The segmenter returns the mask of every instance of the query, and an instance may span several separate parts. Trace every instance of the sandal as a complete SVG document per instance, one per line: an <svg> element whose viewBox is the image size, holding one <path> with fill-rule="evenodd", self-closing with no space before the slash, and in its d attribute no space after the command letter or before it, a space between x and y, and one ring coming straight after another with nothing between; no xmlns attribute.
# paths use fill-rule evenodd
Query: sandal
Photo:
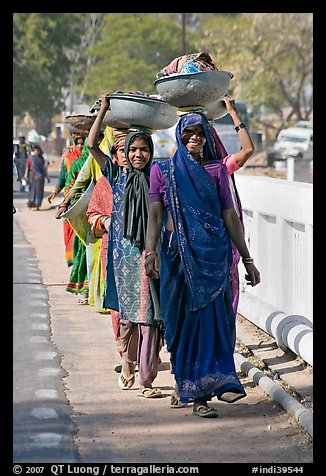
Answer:
<svg viewBox="0 0 326 476"><path fill-rule="evenodd" d="M219 400L228 403L233 403L240 399L245 397L246 395L246 394L229 391L230 392L225 392L222 396L218 397Z"/></svg>
<svg viewBox="0 0 326 476"><path fill-rule="evenodd" d="M122 366L121 370L121 374L119 375L118 382L119 387L124 390L129 389L134 385L135 381L135 365L133 362L129 362L122 358L121 366Z"/></svg>
<svg viewBox="0 0 326 476"><path fill-rule="evenodd" d="M193 415L195 415L206 418L214 418L218 417L218 413L217 413L216 409L213 408L208 406L206 402L206 404L201 404L195 407L194 406ZM196 407L196 411L195 409Z"/></svg>
<svg viewBox="0 0 326 476"><path fill-rule="evenodd" d="M188 404L180 401L180 397L174 389L172 393L171 394L170 408L184 408L188 406Z"/></svg>
<svg viewBox="0 0 326 476"><path fill-rule="evenodd" d="M118 385L121 389L125 390L129 389L134 385L135 381L135 375L131 375L131 376L127 378L121 373L118 378Z"/></svg>
<svg viewBox="0 0 326 476"><path fill-rule="evenodd" d="M121 373L122 369L122 364L120 363L118 364L116 364L114 368L114 371L117 373Z"/></svg>
<svg viewBox="0 0 326 476"><path fill-rule="evenodd" d="M88 297L79 297L77 301L77 304L80 305L87 305L88 303Z"/></svg>
<svg viewBox="0 0 326 476"><path fill-rule="evenodd" d="M145 388L140 389L140 391L138 394L138 396L148 398L159 398L163 396L159 389L153 388L143 387Z"/></svg>

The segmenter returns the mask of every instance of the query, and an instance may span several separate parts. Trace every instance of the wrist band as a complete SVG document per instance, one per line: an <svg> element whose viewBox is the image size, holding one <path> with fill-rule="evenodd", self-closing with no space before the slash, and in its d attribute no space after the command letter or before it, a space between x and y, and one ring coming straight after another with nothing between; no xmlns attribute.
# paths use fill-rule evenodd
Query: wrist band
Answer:
<svg viewBox="0 0 326 476"><path fill-rule="evenodd" d="M245 257L247 258L242 258L242 262L245 264L252 264L254 263L254 259L251 257Z"/></svg>
<svg viewBox="0 0 326 476"><path fill-rule="evenodd" d="M235 126L235 131L238 132L239 132L240 129L245 128L246 128L246 125L243 123L238 124L240 125Z"/></svg>
<svg viewBox="0 0 326 476"><path fill-rule="evenodd" d="M156 254L157 255L156 251L150 251L145 254L145 259L149 256L153 254Z"/></svg>
<svg viewBox="0 0 326 476"><path fill-rule="evenodd" d="M100 222L101 225L104 229L105 227L105 221L110 217L106 216L103 216L105 217L101 217Z"/></svg>

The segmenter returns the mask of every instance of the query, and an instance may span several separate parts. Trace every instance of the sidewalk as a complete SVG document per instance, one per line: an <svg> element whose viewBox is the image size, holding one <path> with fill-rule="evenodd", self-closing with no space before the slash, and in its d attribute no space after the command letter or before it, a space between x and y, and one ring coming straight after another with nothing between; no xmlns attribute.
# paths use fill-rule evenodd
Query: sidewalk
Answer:
<svg viewBox="0 0 326 476"><path fill-rule="evenodd" d="M152 463L282 463L312 463L312 445L309 437L289 415L246 376L240 378L249 396L231 405L213 399L212 404L217 407L220 417L214 421L201 419L192 415L192 408L171 409L169 403L174 383L169 368L169 356L163 347L161 354L162 362L157 379L153 383L165 393L165 398L149 400L138 397L138 379L132 390L122 391L117 384L118 375L113 370L119 358L115 345L110 318L96 313L92 307L76 305L77 297L66 292L65 287L69 274L64 258L63 227L62 221L54 218L56 208L50 208L45 198L40 212L27 210L25 197L17 198L21 194L14 192L14 203L18 210L14 218L35 250L36 255L43 282L48 289L50 312L51 340L62 356L61 365L66 375L63 379L66 395L70 403L72 421L77 430L75 438L81 462ZM50 184L46 186L46 196L50 193L56 181L53 177ZM50 177L56 174L49 169ZM241 339L241 328L238 337Z"/></svg>

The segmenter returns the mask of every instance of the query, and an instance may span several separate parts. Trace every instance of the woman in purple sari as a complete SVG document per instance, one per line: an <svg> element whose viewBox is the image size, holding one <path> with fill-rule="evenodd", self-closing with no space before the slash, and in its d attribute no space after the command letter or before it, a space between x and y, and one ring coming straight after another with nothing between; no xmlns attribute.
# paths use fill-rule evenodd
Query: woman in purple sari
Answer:
<svg viewBox="0 0 326 476"><path fill-rule="evenodd" d="M25 173L24 178L29 184L28 200L27 205L29 208L33 208L39 210L41 206L43 200L44 194L44 187L45 179L46 177L49 184L50 180L48 175L47 170L45 166L45 161L43 156L43 152L40 146L34 144L33 151L33 155L28 157L26 162Z"/></svg>
<svg viewBox="0 0 326 476"><path fill-rule="evenodd" d="M208 120L202 114L189 113L180 117L176 130L176 136L178 148L171 160L156 161L151 168L150 203L146 241L145 265L147 276L154 279L160 277L160 299L162 316L165 326L165 337L181 402L194 402L193 413L203 417L217 417L217 411L206 403L215 396L220 400L232 403L247 395L238 378L234 364L235 324L229 276L232 259L231 239L237 248L246 268L248 283L254 286L260 282L260 275L251 258L244 239L241 223L233 206L226 167L219 159ZM156 250L164 223L164 229L160 257Z"/></svg>

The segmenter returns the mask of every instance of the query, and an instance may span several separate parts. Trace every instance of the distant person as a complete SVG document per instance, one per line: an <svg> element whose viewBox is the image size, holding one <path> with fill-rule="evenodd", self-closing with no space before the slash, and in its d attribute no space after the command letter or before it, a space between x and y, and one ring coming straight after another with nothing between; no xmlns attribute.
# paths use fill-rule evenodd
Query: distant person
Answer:
<svg viewBox="0 0 326 476"><path fill-rule="evenodd" d="M19 135L19 144L15 147L14 156L14 161L17 168L18 176L18 180L20 183L20 192L25 192L25 188L26 184L23 183L24 179L25 170L26 164L27 159L30 153L28 143L27 143L24 135Z"/></svg>
<svg viewBox="0 0 326 476"><path fill-rule="evenodd" d="M25 167L25 173L23 178L26 180L29 185L28 199L27 206L30 208L38 210L40 209L43 199L44 195L44 191L45 179L50 183L50 179L46 167L42 149L39 145L34 145L33 150L33 155L28 156Z"/></svg>

